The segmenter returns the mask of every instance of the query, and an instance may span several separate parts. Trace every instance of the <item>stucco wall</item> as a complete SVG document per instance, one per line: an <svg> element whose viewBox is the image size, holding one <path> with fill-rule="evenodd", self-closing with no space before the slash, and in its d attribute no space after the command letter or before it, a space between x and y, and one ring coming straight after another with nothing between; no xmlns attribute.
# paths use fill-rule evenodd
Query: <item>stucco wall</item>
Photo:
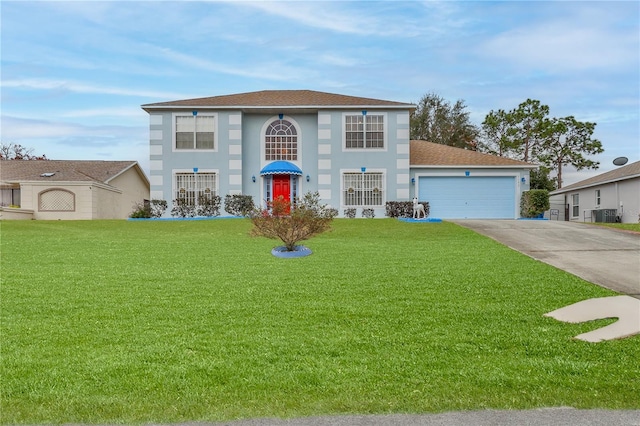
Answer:
<svg viewBox="0 0 640 426"><path fill-rule="evenodd" d="M565 192L565 199L569 206L569 215L571 221L588 222L595 221L591 210L602 209L616 209L618 214L621 218L622 223L637 223L640 212L640 177L619 182L616 182ZM572 195L579 194L579 216L572 216ZM596 190L600 190L600 205L596 205Z"/></svg>
<svg viewBox="0 0 640 426"><path fill-rule="evenodd" d="M370 171L383 171L385 178L384 197L385 201L409 200L410 191L409 164L409 115L407 111L370 111L369 114L385 114L385 148L377 150L344 150L344 130L343 125L345 110L336 110L317 113L300 113L283 111L284 118L294 122L298 131L299 157L294 163L304 172L298 181L298 195L319 190L322 203L330 205L343 213L342 198L342 173L346 171L359 171L364 166ZM173 198L173 176L176 171L189 171L196 167L201 171L212 171L218 173L218 194L223 200L226 194L240 193L251 195L256 203L261 203L266 197L264 183L259 172L268 162L263 159L264 130L271 121L278 118L277 114L244 114L239 111L217 111L216 146L214 152L198 151L173 151L173 112L150 113L150 163L151 199L163 199L169 201L168 216ZM384 216L384 205L375 211L377 217ZM309 174L309 183L305 178Z"/></svg>
<svg viewBox="0 0 640 426"><path fill-rule="evenodd" d="M84 183L61 182L44 182L40 183L21 183L21 208L31 210L33 210L33 218L37 220L87 220L93 218L92 196L90 184ZM51 211L41 210L39 204L39 197L42 193L52 189L67 191L74 195L74 210L70 211Z"/></svg>
<svg viewBox="0 0 640 426"><path fill-rule="evenodd" d="M111 212L110 218L127 218L134 209L135 203L141 203L145 200L150 200L150 191L147 183L138 172L134 166L110 181L108 183L122 191L118 194L110 194L109 197L113 199L113 207L109 209ZM99 213L103 210L99 208ZM104 215L102 212L100 216Z"/></svg>

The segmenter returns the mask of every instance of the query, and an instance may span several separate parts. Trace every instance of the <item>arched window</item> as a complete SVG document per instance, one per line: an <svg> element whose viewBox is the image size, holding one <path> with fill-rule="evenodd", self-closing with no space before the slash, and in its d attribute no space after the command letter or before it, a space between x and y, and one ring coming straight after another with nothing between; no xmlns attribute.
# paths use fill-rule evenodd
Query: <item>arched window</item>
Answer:
<svg viewBox="0 0 640 426"><path fill-rule="evenodd" d="M279 160L294 161L298 160L298 138L295 126L289 120L280 119L272 122L267 128L265 135L265 161L272 161Z"/></svg>
<svg viewBox="0 0 640 426"><path fill-rule="evenodd" d="M75 211L75 194L67 190L55 188L41 192L38 197L39 201L38 206L40 211Z"/></svg>

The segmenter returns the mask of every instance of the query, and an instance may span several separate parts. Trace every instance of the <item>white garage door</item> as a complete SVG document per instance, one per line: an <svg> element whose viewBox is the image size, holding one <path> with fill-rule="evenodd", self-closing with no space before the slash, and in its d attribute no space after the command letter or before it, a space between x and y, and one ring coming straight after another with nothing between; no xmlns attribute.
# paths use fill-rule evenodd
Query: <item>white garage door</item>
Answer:
<svg viewBox="0 0 640 426"><path fill-rule="evenodd" d="M515 177L499 177L470 176L466 177L420 177L419 182L419 201L429 201L430 209L430 217L445 219L462 219L466 218L479 219L514 219L516 210L515 183Z"/></svg>

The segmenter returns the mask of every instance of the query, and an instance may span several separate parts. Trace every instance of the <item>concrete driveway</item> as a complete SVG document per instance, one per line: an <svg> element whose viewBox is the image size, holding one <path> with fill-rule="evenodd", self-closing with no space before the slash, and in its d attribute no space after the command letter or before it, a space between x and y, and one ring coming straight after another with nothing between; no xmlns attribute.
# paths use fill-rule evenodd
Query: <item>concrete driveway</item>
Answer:
<svg viewBox="0 0 640 426"><path fill-rule="evenodd" d="M491 238L531 257L566 271L597 285L640 299L640 234L622 231L595 225L571 222L543 220L453 220L453 222Z"/></svg>

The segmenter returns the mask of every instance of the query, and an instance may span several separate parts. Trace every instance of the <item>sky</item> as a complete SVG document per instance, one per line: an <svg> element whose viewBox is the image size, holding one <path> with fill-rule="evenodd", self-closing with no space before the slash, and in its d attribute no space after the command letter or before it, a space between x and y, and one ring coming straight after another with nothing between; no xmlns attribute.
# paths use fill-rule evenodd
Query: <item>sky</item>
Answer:
<svg viewBox="0 0 640 426"><path fill-rule="evenodd" d="M640 1L609 2L547 1L470 2L454 1L305 1L283 2L214 1L0 1L0 104L0 136L2 143L17 143L51 159L137 160L148 174L148 114L140 108L141 104L274 89L304 89L417 104L424 95L433 93L452 103L463 99L472 122L479 126L490 111L511 110L530 98L550 107L550 117L574 116L577 120L597 123L593 137L601 141L605 152L591 158L601 163L598 171L564 169L564 186L615 168L611 160L624 155L631 163L640 159Z"/></svg>

